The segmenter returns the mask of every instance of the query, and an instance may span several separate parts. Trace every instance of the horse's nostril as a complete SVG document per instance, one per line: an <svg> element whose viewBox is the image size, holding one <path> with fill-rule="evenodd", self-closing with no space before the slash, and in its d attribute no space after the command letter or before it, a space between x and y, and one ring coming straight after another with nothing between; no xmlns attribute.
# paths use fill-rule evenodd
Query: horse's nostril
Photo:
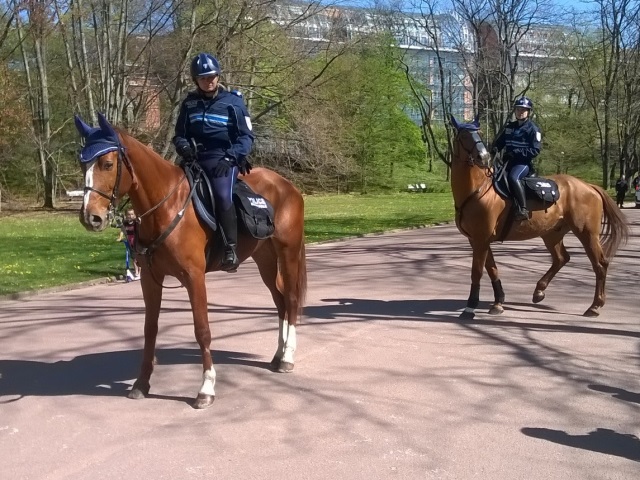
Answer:
<svg viewBox="0 0 640 480"><path fill-rule="evenodd" d="M91 218L91 222L92 226L98 227L99 226L102 224L102 219L100 216L96 215L92 215Z"/></svg>

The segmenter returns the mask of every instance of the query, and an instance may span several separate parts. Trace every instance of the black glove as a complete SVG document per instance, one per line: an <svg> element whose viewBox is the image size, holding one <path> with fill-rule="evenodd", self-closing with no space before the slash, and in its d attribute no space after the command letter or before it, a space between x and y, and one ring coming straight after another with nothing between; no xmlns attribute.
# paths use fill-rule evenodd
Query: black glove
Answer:
<svg viewBox="0 0 640 480"><path fill-rule="evenodd" d="M253 167L252 166L250 162L248 162L245 158L238 163L239 172L243 175L248 175L251 171Z"/></svg>
<svg viewBox="0 0 640 480"><path fill-rule="evenodd" d="M191 160L194 158L194 154L193 150L189 144L187 143L182 143L176 146L176 153L186 161Z"/></svg>
<svg viewBox="0 0 640 480"><path fill-rule="evenodd" d="M219 161L215 168L213 172L215 177L228 177L235 163L231 158L225 157Z"/></svg>

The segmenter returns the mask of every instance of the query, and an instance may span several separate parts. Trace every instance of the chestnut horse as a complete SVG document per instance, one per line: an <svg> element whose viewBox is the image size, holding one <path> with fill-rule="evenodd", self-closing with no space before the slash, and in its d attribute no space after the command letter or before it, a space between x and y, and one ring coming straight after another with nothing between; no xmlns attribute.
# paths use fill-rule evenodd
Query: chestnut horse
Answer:
<svg viewBox="0 0 640 480"><path fill-rule="evenodd" d="M582 244L595 272L596 280L594 300L590 307L584 312L584 316L597 316L605 303L605 284L608 266L621 243L626 242L629 234L628 224L616 205L603 189L568 175L556 175L548 177L557 183L560 195L557 203L545 204L528 199L527 206L531 213L528 220L517 222L511 220L511 203L498 195L492 184L492 169L489 164L491 157L479 133L480 126L477 119L472 123L460 124L452 116L452 125L456 131L451 160L451 184L455 207L455 220L459 231L469 239L473 254L471 273L471 288L466 307L459 318L472 319L479 302L480 281L485 267L491 280L494 292L495 303L491 307L489 314L503 314L504 293L490 246L492 242L506 240L524 240L541 237L552 258L551 268L538 280L533 296L534 304L542 301L550 281L569 260L569 255L563 243L563 237L571 231Z"/></svg>
<svg viewBox="0 0 640 480"><path fill-rule="evenodd" d="M194 209L184 171L120 129L116 131L100 113L98 127L91 127L76 116L76 128L87 141L80 155L85 178L84 197L79 219L88 231L103 231L109 224L118 200L127 193L140 220L137 250L141 267L141 285L145 307L144 350L140 373L128 396L135 399L145 398L150 388L164 280L166 276L174 276L187 290L193 314L195 336L201 350L203 367L203 380L194 404L194 408L205 408L214 402L216 374L210 350L211 336L208 314L205 272L218 270L223 249L220 241L211 261L207 262L205 252L208 242L216 240L216 234L199 220ZM259 241L239 228L237 255L241 262L249 257L253 258L277 308L279 324L278 346L271 364L276 371L289 372L293 370L296 345L296 328L306 292L307 280L304 234L304 205L302 195L293 184L273 171L263 168L256 168L241 178L256 192L268 200L274 208L275 231L271 237Z"/></svg>

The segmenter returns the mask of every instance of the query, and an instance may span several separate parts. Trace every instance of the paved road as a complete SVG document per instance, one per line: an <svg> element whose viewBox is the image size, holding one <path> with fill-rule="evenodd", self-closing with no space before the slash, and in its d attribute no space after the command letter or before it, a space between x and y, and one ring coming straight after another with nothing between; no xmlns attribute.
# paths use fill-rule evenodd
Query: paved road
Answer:
<svg viewBox="0 0 640 480"><path fill-rule="evenodd" d="M279 479L640 479L640 323L638 289L640 266L640 210L625 209L634 231L630 242L613 261L608 281L608 303L597 320L580 316L592 300L594 276L575 238L567 237L572 260L552 283L543 305L530 304L535 282L546 269L548 257L540 240L499 245L495 247L508 302L504 315L495 318L485 313L492 295L487 276L481 292L482 310L471 323L457 320L469 291L470 250L453 226L449 225L309 246L309 296L293 375L271 373L266 366L275 350L277 330L273 305L252 264L243 265L237 274L209 274L211 320L218 377L216 402L209 410L197 411L189 406L199 387L201 369L186 294L182 289L166 291L151 398L135 402L126 398L141 356L143 307L138 283L99 285L0 303L0 479Z"/></svg>

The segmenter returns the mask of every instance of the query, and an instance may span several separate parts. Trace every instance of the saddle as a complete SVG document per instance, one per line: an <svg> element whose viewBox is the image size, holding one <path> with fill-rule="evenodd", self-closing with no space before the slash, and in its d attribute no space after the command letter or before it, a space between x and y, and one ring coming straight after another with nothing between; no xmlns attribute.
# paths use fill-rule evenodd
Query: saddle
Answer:
<svg viewBox="0 0 640 480"><path fill-rule="evenodd" d="M242 226L246 232L257 239L265 239L271 236L275 230L274 217L274 210L271 204L263 197L255 192L242 180L238 179L234 187L233 200L238 220L238 227ZM195 210L200 219L214 232L218 230L217 221L215 217L215 201L210 181L196 161L180 165L184 170L191 189L195 191L193 197L193 202Z"/></svg>
<svg viewBox="0 0 640 480"><path fill-rule="evenodd" d="M555 181L547 178L540 177L534 172L520 180L523 182L526 198L529 200L534 200L542 202L542 208L545 209L558 201L560 194L558 187ZM506 162L494 170L493 179L493 186L497 193L504 199L509 200L513 199L509 186L506 171Z"/></svg>

